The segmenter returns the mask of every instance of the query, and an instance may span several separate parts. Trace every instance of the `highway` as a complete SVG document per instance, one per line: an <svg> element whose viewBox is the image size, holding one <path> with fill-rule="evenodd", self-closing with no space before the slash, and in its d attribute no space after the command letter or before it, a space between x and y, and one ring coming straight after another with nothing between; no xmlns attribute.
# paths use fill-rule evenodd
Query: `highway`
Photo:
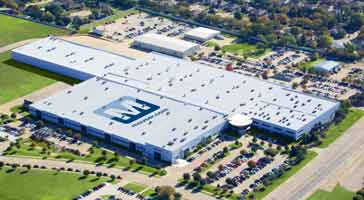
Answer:
<svg viewBox="0 0 364 200"><path fill-rule="evenodd" d="M318 150L319 154L316 158L275 190L263 199L266 200L298 200L305 199L315 192L318 189L328 180L336 177L347 168L346 163L351 162L355 159L361 158L358 155L363 155L364 151L364 123L362 119L348 129L346 133L339 138L327 148ZM356 162L360 162L360 160L355 160ZM361 159L364 159L362 156Z"/></svg>

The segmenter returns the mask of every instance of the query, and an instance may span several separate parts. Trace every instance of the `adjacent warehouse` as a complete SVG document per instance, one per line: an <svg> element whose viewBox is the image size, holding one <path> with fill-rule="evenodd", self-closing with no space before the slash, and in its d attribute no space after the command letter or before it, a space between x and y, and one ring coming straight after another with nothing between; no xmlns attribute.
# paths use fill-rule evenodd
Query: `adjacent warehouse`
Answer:
<svg viewBox="0 0 364 200"><path fill-rule="evenodd" d="M314 66L315 71L322 73L334 73L338 72L341 68L341 67L340 63L333 61L324 61L322 62L321 62Z"/></svg>
<svg viewBox="0 0 364 200"><path fill-rule="evenodd" d="M196 145L210 136L218 133L230 127L236 130L247 129L250 124L258 128L297 139L315 127L331 121L339 107L339 103L334 101L304 94L263 80L205 66L201 64L160 54L153 53L150 59L140 59L136 60L55 38L47 38L19 48L12 51L13 59L45 69L77 77L81 80L85 80L86 76L92 77L86 81L58 95L47 98L30 106L31 113L46 120L125 146L132 150L139 151L151 158L173 162L180 158L193 149ZM68 55L73 52L74 57Z"/></svg>
<svg viewBox="0 0 364 200"><path fill-rule="evenodd" d="M219 35L220 35L221 32L215 30L202 27L197 27L199 28L195 28L185 33L184 37L187 39L194 40L201 42L204 42L212 39Z"/></svg>
<svg viewBox="0 0 364 200"><path fill-rule="evenodd" d="M154 51L181 58L189 56L195 54L199 49L199 45L194 43L174 38L165 36L163 35L151 33L146 33L148 34L145 34L135 38L135 40L132 45L133 46L137 48L146 49L144 50Z"/></svg>

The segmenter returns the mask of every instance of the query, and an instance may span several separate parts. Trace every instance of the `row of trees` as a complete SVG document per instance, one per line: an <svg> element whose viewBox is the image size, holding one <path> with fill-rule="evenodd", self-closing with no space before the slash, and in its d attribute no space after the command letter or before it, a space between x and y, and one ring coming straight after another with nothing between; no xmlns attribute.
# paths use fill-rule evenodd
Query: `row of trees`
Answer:
<svg viewBox="0 0 364 200"><path fill-rule="evenodd" d="M240 9L234 13L234 17L224 17L216 14L213 6L209 10L202 11L197 14L189 8L189 1L180 1L175 5L163 4L157 1L147 0L140 0L140 5L156 11L162 12L188 19L208 25L215 26L240 33L242 40L247 41L254 39L261 42L267 46L276 45L282 46L293 45L303 47L317 48L329 50L329 55L338 57L344 60L356 60L364 54L362 50L354 50L350 47L339 49L332 48L333 39L341 39L348 33L359 31L363 28L364 22L363 6L357 7L357 4L333 5L337 12L331 12L320 7L308 6L300 6L292 1L284 6L279 3L282 1L252 1L248 3L241 1L234 1L235 4L239 5ZM247 11L253 7L256 11ZM257 11L266 11L264 15ZM316 1L320 4L324 1Z"/></svg>

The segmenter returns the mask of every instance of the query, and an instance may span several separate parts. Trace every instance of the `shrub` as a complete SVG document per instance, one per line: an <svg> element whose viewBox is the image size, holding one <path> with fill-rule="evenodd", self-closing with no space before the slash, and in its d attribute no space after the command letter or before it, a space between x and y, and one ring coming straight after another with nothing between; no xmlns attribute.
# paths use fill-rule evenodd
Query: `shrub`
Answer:
<svg viewBox="0 0 364 200"><path fill-rule="evenodd" d="M271 148L269 148L264 151L265 154L273 157L277 155L278 154L278 150Z"/></svg>
<svg viewBox="0 0 364 200"><path fill-rule="evenodd" d="M167 171L163 169L164 170L160 170L159 173L160 176L165 176L167 173Z"/></svg>

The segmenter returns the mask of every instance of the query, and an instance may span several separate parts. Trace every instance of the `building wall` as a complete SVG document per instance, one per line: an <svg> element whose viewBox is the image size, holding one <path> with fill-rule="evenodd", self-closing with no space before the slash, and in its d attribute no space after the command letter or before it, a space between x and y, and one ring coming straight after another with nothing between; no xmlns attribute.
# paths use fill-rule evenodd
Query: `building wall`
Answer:
<svg viewBox="0 0 364 200"><path fill-rule="evenodd" d="M218 35L218 33L216 34L214 34L208 37L204 38L205 37L200 37L196 35L191 35L187 34L186 33L184 37L187 39L199 41L200 42L204 42L212 39Z"/></svg>
<svg viewBox="0 0 364 200"><path fill-rule="evenodd" d="M93 77L94 77L94 75L84 72L80 72L82 71L72 69L65 66L63 66L41 60L38 59L33 57L20 54L16 52L12 52L11 55L12 59L16 60L20 62L34 66L45 70L49 71L66 76L79 80L87 80Z"/></svg>
<svg viewBox="0 0 364 200"><path fill-rule="evenodd" d="M142 42L136 41L134 41L133 46L144 49L154 51L181 58L192 55L198 51L198 46L189 49L185 51L176 50L168 48L166 48L150 44Z"/></svg>

